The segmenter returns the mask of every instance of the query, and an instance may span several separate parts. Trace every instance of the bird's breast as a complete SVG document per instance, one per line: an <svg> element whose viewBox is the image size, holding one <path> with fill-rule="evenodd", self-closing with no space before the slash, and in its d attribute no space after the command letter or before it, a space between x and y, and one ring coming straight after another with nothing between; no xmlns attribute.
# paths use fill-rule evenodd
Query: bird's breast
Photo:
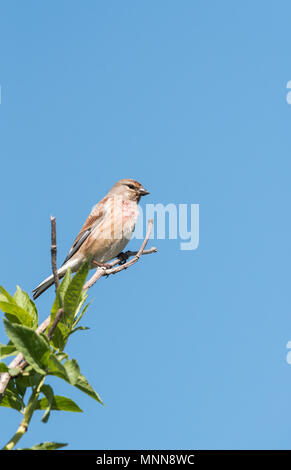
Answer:
<svg viewBox="0 0 291 470"><path fill-rule="evenodd" d="M119 200L110 201L106 209L106 215L102 221L91 234L88 244L88 250L94 257L97 261L104 262L113 258L119 254L125 248L133 233L139 212L138 206L135 201Z"/></svg>
<svg viewBox="0 0 291 470"><path fill-rule="evenodd" d="M121 206L122 218L125 223L129 221L132 222L133 220L135 225L139 212L139 208L136 202L133 201L123 200Z"/></svg>

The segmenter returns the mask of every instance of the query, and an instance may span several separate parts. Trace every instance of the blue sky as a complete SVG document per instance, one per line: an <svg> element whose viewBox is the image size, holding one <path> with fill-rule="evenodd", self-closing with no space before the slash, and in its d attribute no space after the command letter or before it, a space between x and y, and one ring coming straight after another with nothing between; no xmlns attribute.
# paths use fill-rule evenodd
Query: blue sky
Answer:
<svg viewBox="0 0 291 470"><path fill-rule="evenodd" d="M153 240L159 251L127 271L96 284L88 293L92 304L83 323L91 329L74 336L68 346L69 356L78 358L83 373L104 399L104 408L60 380L53 381L56 393L72 397L85 412L81 414L55 412L46 425L36 415L21 447L48 440L68 441L70 449L291 449L291 368L286 361L286 343L291 340L290 237L291 106L286 103L286 84L291 78L290 2L176 1L60 1L40 2L0 2L0 79L2 95L0 108L1 200L1 284L12 293L17 284L29 292L50 272L49 216L56 215L60 263L64 258L89 211L117 179L129 176L140 180L151 193L146 202L200 204L200 245L196 251L180 251L179 240ZM15 411L0 409L6 426L0 430L1 443L15 431L20 418ZM37 300L41 318L47 317L53 298L52 289ZM129 246L133 249L138 245L135 239ZM0 340L5 340L1 326Z"/></svg>

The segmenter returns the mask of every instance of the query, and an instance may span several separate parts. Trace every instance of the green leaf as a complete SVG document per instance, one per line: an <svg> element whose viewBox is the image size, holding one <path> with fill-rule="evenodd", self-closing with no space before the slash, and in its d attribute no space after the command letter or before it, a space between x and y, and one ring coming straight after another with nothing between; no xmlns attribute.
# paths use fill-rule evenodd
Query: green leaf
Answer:
<svg viewBox="0 0 291 470"><path fill-rule="evenodd" d="M45 399L47 403L47 405L45 409L45 412L43 416L41 421L45 423L47 422L49 418L50 412L54 398L54 396L53 389L48 385L42 385L41 390L41 392L45 395Z"/></svg>
<svg viewBox="0 0 291 470"><path fill-rule="evenodd" d="M42 377L42 374L37 373L33 368L30 372L30 375L28 376L29 382L31 387L37 387L39 384ZM26 370L32 366L30 366L25 369Z"/></svg>
<svg viewBox="0 0 291 470"><path fill-rule="evenodd" d="M23 398L27 388L31 386L30 379L28 376L25 376L21 375L15 379L15 386L18 394Z"/></svg>
<svg viewBox="0 0 291 470"><path fill-rule="evenodd" d="M21 352L26 360L35 370L41 374L46 374L45 368L47 361L47 355L46 353L50 350L47 342L42 336L38 334L32 329L25 326L10 323L6 320L4 320L5 329L7 334L9 338L13 343L18 351Z"/></svg>
<svg viewBox="0 0 291 470"><path fill-rule="evenodd" d="M75 333L75 332L80 330L80 331L84 330L88 330L91 328L84 326L80 326L78 327L77 327L70 331L72 332L68 333L71 335L71 334Z"/></svg>
<svg viewBox="0 0 291 470"><path fill-rule="evenodd" d="M64 366L58 359L54 354L51 354L48 363L48 374L53 375L54 375L67 381L68 382L70 382L67 372Z"/></svg>
<svg viewBox="0 0 291 470"><path fill-rule="evenodd" d="M38 317L36 308L33 302L30 298L28 294L23 291L17 285L17 290L13 298L4 288L0 286L0 307L3 311L7 319L14 323L22 324L31 327L36 328L38 323Z"/></svg>
<svg viewBox="0 0 291 470"><path fill-rule="evenodd" d="M91 303L92 302L88 302L85 306L80 314L76 319L73 324L73 327L77 326L79 322L83 316L86 312L87 309ZM84 303L88 296L86 293L87 292L84 292L85 298L84 296L84 300L83 304Z"/></svg>
<svg viewBox="0 0 291 470"><path fill-rule="evenodd" d="M4 345L0 344L0 359L4 359L5 358L14 355L18 354L17 353L16 349L14 345Z"/></svg>
<svg viewBox="0 0 291 470"><path fill-rule="evenodd" d="M13 297L1 286L0 287L0 299L1 301L13 303L14 301Z"/></svg>
<svg viewBox="0 0 291 470"><path fill-rule="evenodd" d="M8 372L11 377L15 377L16 376L21 372L21 369L17 367L15 368L9 368L5 363L1 362L0 363L0 373L3 373Z"/></svg>
<svg viewBox="0 0 291 470"><path fill-rule="evenodd" d="M8 389L6 389L5 394L0 403L0 406L7 407L14 409L18 411L19 411L23 408L23 404L21 399L17 396L17 394Z"/></svg>
<svg viewBox="0 0 291 470"><path fill-rule="evenodd" d="M2 362L0 364L0 373L3 373L8 372L8 368L6 364Z"/></svg>
<svg viewBox="0 0 291 470"><path fill-rule="evenodd" d="M55 395L52 402L50 410L55 410L66 411L75 412L83 412L75 402L69 398L62 396ZM43 398L38 401L37 408L35 409L39 409L42 410L47 409L48 405L48 401L47 398Z"/></svg>
<svg viewBox="0 0 291 470"><path fill-rule="evenodd" d="M33 301L26 292L22 290L18 285L17 289L13 297L17 305L22 308L27 312L29 313L32 319L33 324L32 325L33 328L37 328L38 324L38 314L37 309L34 302Z"/></svg>
<svg viewBox="0 0 291 470"><path fill-rule="evenodd" d="M78 311L79 304L83 301L82 296L82 291L89 269L91 261L89 260L83 264L72 279L67 289L64 299L64 313L62 317L62 323L66 323L70 327L72 326L75 316Z"/></svg>
<svg viewBox="0 0 291 470"><path fill-rule="evenodd" d="M79 322L85 313L91 302L90 302L84 306L80 314L76 315L75 317L75 321L74 321L72 326L75 327L76 327ZM81 300L78 307L77 312L79 312L84 304L88 296L86 292L82 291L81 298Z"/></svg>
<svg viewBox="0 0 291 470"><path fill-rule="evenodd" d="M76 360L74 359L66 361L64 364L63 364L67 373L69 380L72 385L76 385L78 378L80 375L80 369L78 364Z"/></svg>
<svg viewBox="0 0 291 470"><path fill-rule="evenodd" d="M57 325L54 331L52 338L52 343L55 348L61 350L61 352L64 348L67 342L70 333L70 329L64 324L60 321Z"/></svg>
<svg viewBox="0 0 291 470"><path fill-rule="evenodd" d="M35 327L34 319L31 317L30 313L25 310L21 307L17 305L13 298L13 302L10 302L0 301L0 309L4 312L6 317L11 323L15 323L24 325L30 327Z"/></svg>
<svg viewBox="0 0 291 470"><path fill-rule="evenodd" d="M67 360L63 365L60 361L54 354L51 354L48 363L48 367L47 371L49 375L54 375L64 380L90 396L97 401L102 404L103 404L101 399L97 392L95 391L86 379L80 372L79 365L75 359Z"/></svg>
<svg viewBox="0 0 291 470"><path fill-rule="evenodd" d="M44 443L37 444L30 448L17 449L20 450L55 450L69 445L66 443L48 442L44 442Z"/></svg>
<svg viewBox="0 0 291 470"><path fill-rule="evenodd" d="M19 375L21 371L22 370L18 367L13 367L15 368L9 368L8 370L9 374L11 377L15 377Z"/></svg>
<svg viewBox="0 0 291 470"><path fill-rule="evenodd" d="M59 361L61 361L65 359L68 359L68 354L64 352L58 352L57 354L56 352L56 357L57 357Z"/></svg>
<svg viewBox="0 0 291 470"><path fill-rule="evenodd" d="M80 374L76 383L75 386L82 391L87 394L94 399L100 403L103 404L103 403L100 397L97 392L93 389L84 376Z"/></svg>
<svg viewBox="0 0 291 470"><path fill-rule="evenodd" d="M52 323L58 310L59 310L61 306L59 300L59 294L63 300L68 287L71 281L71 271L69 267L58 289L54 303L52 307L51 314L51 323Z"/></svg>

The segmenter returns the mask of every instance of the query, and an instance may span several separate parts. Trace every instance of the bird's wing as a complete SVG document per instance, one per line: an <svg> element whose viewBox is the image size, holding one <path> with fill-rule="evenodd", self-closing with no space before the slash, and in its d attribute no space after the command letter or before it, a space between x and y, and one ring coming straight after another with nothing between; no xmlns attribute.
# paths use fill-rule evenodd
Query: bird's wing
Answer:
<svg viewBox="0 0 291 470"><path fill-rule="evenodd" d="M105 210L104 204L106 198L105 198L94 207L89 215L80 231L73 244L67 256L62 265L62 266L78 251L90 234L101 222L104 218L106 213L106 208Z"/></svg>

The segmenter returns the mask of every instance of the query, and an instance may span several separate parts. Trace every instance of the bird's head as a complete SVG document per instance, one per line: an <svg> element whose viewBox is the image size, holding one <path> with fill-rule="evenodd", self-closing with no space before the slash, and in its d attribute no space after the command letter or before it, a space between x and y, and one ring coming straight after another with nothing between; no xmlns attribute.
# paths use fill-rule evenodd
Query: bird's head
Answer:
<svg viewBox="0 0 291 470"><path fill-rule="evenodd" d="M135 180L131 179L122 179L116 183L108 193L112 195L121 196L126 199L134 201L138 203L141 197L149 194L149 192L144 188L142 184Z"/></svg>

